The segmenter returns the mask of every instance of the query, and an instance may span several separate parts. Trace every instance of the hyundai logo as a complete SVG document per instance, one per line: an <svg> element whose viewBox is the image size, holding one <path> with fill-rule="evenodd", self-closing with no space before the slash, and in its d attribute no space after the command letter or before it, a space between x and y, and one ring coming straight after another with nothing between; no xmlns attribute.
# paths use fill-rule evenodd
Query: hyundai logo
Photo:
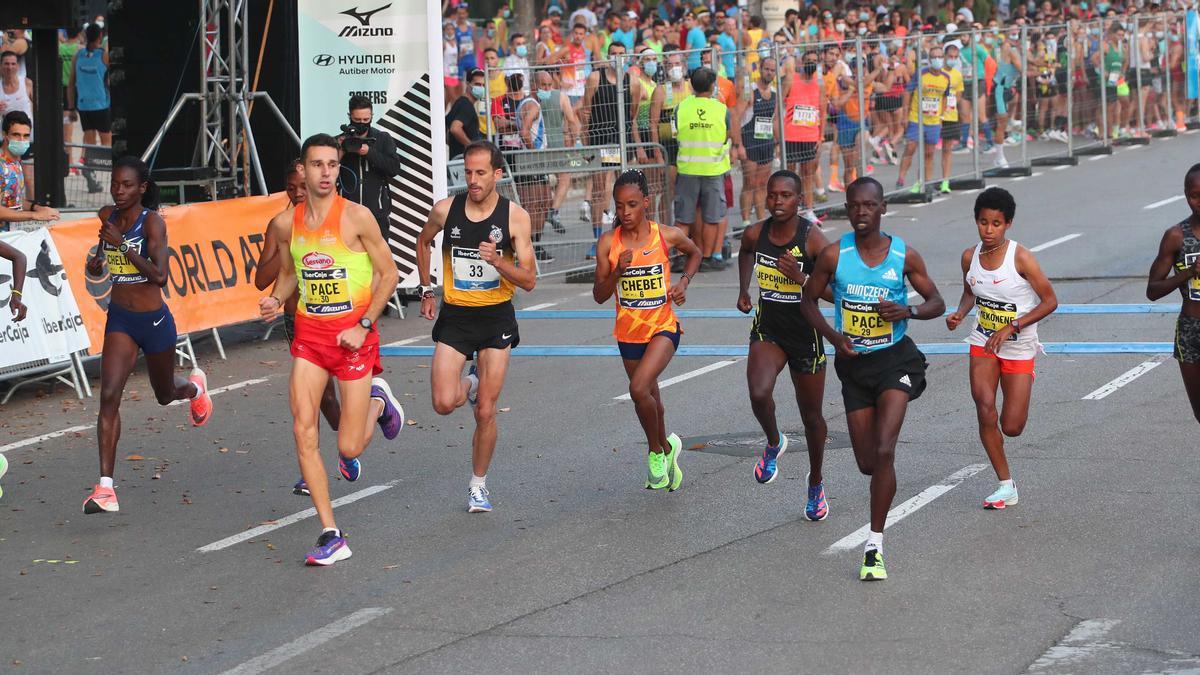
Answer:
<svg viewBox="0 0 1200 675"><path fill-rule="evenodd" d="M328 66L333 63L334 57L329 54L318 54L313 59L314 65L322 67Z"/></svg>

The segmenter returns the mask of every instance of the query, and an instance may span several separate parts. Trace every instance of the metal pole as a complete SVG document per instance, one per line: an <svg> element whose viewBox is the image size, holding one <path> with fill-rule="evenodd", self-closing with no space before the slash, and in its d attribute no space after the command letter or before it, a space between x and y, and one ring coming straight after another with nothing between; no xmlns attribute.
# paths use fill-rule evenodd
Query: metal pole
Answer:
<svg viewBox="0 0 1200 675"><path fill-rule="evenodd" d="M1021 125L1021 167L1029 167L1027 141L1029 136L1028 111L1028 54L1029 50L1028 41L1028 25L1021 25L1021 65L1020 69L1021 81L1021 110L1022 114Z"/></svg>
<svg viewBox="0 0 1200 675"><path fill-rule="evenodd" d="M970 137L973 144L972 155L974 180L982 180L979 133L980 102L979 91L979 68L975 57L980 38L978 31L973 31L971 38L971 52L970 59L972 75L972 113Z"/></svg>
<svg viewBox="0 0 1200 675"><path fill-rule="evenodd" d="M627 54L620 54L613 62L615 69L616 85L618 138L619 146L621 172L627 171L627 137L626 128L627 112L625 107L627 103L626 98L626 89L625 85L627 78ZM605 76L602 72L601 77Z"/></svg>
<svg viewBox="0 0 1200 675"><path fill-rule="evenodd" d="M1140 21L1135 17L1133 35L1133 49L1137 57L1135 69L1135 78L1137 86L1137 93L1138 129L1141 134L1146 134L1145 123L1144 97L1142 89L1143 83L1142 71L1143 67L1140 40Z"/></svg>
<svg viewBox="0 0 1200 675"><path fill-rule="evenodd" d="M491 111L491 79L490 66L485 61L484 65L485 81L485 113L486 127L485 132L488 140L493 143L496 143L495 132Z"/></svg>
<svg viewBox="0 0 1200 675"><path fill-rule="evenodd" d="M1107 93L1108 81L1105 69L1106 54L1108 45L1108 37L1103 31L1103 20L1099 21L1101 32L1100 46L1099 71L1100 98L1102 129L1100 136L1101 143L1106 147L1110 145L1111 141L1109 133L1109 125L1107 103Z"/></svg>
<svg viewBox="0 0 1200 675"><path fill-rule="evenodd" d="M168 130L180 113L184 105L190 101L200 101L203 111L204 97L202 94L192 93L182 95L176 102L174 106L169 113L166 119L146 148L141 156L142 161L148 162L150 158L159 145ZM202 131L201 135L202 139L205 135Z"/></svg>
<svg viewBox="0 0 1200 675"><path fill-rule="evenodd" d="M1067 126L1066 130L1067 142L1067 157L1073 157L1074 141L1074 118L1073 114L1074 108L1073 104L1074 92L1073 82L1075 70L1074 37L1068 24L1065 31L1067 55L1066 82L1067 89L1066 112Z"/></svg>
<svg viewBox="0 0 1200 675"><path fill-rule="evenodd" d="M261 160L258 154L254 137L250 127L247 107L244 101L239 101L237 105L237 111L243 127L243 131L250 156L253 169L261 194L265 195L270 194L266 183L261 164Z"/></svg>
<svg viewBox="0 0 1200 675"><path fill-rule="evenodd" d="M778 141L780 148L780 169L789 169L786 152L786 127L788 120L785 113L786 109L784 99L786 93L783 89L782 75L785 51L793 48L785 43L781 54L779 45L773 44L772 51L775 56L776 64L775 86L776 90L776 114L779 121L780 135ZM794 84L796 75L793 67L792 78Z"/></svg>
<svg viewBox="0 0 1200 675"><path fill-rule="evenodd" d="M1164 95L1166 98L1166 121L1167 129L1174 130L1176 126L1173 105L1173 94L1171 84L1170 50L1170 41L1168 36L1166 43L1166 47L1160 55L1162 61L1160 66L1164 74ZM1166 35L1166 30L1168 25L1167 14L1164 12L1160 18L1163 28L1164 35Z"/></svg>
<svg viewBox="0 0 1200 675"><path fill-rule="evenodd" d="M855 36L856 53L856 84L859 114L857 120L853 120L858 132L859 162L859 177L865 177L867 173L866 146L866 136L868 132L864 123L865 115L865 98L863 82L863 65L864 57L862 36Z"/></svg>
<svg viewBox="0 0 1200 675"><path fill-rule="evenodd" d="M208 82L207 73L208 63L211 57L207 53L209 44L207 31L210 17L207 8L207 0L198 0L201 23L199 29L201 33L201 52L198 62L199 66L200 118L203 127L199 135L199 156L198 160L206 165L209 163L209 154L208 101Z"/></svg>
<svg viewBox="0 0 1200 675"><path fill-rule="evenodd" d="M280 123L285 131L298 147L302 146L302 141L296 132L274 102L268 92L252 92L250 95L251 98L264 101L268 107Z"/></svg>
<svg viewBox="0 0 1200 675"><path fill-rule="evenodd" d="M925 59L923 55L923 37L918 37L916 41L917 47L916 71L915 75L917 83L913 90L913 95L917 99L910 101L910 110L915 104L918 118L918 147L915 159L919 163L917 176L920 192L924 192L927 178L925 171L924 113L922 107L923 90L921 84ZM910 111L903 111L907 114Z"/></svg>

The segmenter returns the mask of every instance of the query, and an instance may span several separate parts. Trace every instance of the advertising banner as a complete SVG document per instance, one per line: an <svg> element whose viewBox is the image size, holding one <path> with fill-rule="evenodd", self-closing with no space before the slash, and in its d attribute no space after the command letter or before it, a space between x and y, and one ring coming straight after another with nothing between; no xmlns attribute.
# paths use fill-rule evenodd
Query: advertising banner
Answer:
<svg viewBox="0 0 1200 675"><path fill-rule="evenodd" d="M1187 78L1186 98L1190 100L1200 98L1200 14L1195 9L1187 11L1185 24L1186 30L1186 65L1185 69Z"/></svg>
<svg viewBox="0 0 1200 675"><path fill-rule="evenodd" d="M6 259L0 259L0 368L47 359L51 362L65 361L73 353L89 347L89 336L56 246L44 227L33 231L1 233L0 240L21 251L26 257L26 275L21 297L28 310L25 320L15 323L10 306L13 265Z"/></svg>
<svg viewBox="0 0 1200 675"><path fill-rule="evenodd" d="M168 241L167 266L169 277L162 295L173 313L179 334L204 330L259 318L258 301L268 292L255 289L253 278L263 248L263 234L270 219L288 206L286 195L280 194L242 198L162 208L161 213L167 225ZM96 252L100 222L94 218L63 223L49 228L50 235L61 256L61 266L74 285L78 300L78 313L82 315L93 354L102 352L111 283L106 268L95 278L86 273L86 260Z"/></svg>
<svg viewBox="0 0 1200 675"><path fill-rule="evenodd" d="M441 73L440 5L430 0L379 0L365 4L360 0L298 0L301 136L322 132L337 135L348 120L348 100L353 95L363 95L373 103L374 125L394 138L402 163L402 172L390 180L391 208L388 241L400 273L400 287L417 286L415 244L434 202L446 195L446 156L443 83L440 78L431 79L431 73Z"/></svg>

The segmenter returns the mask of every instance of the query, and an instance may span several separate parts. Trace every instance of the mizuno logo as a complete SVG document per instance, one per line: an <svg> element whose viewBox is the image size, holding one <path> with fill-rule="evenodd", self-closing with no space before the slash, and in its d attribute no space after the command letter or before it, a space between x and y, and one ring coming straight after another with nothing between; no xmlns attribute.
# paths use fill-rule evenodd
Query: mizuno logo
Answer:
<svg viewBox="0 0 1200 675"><path fill-rule="evenodd" d="M363 12L359 12L357 6L338 13L349 16L359 21L362 26L369 26L373 15L390 7L390 3L376 9Z"/></svg>
<svg viewBox="0 0 1200 675"><path fill-rule="evenodd" d="M156 327L160 325L165 319L166 317L164 316L157 320L157 321L153 322L153 326Z"/></svg>
<svg viewBox="0 0 1200 675"><path fill-rule="evenodd" d="M890 281L894 281L898 280L898 276L893 268L890 268L880 277L884 280Z"/></svg>

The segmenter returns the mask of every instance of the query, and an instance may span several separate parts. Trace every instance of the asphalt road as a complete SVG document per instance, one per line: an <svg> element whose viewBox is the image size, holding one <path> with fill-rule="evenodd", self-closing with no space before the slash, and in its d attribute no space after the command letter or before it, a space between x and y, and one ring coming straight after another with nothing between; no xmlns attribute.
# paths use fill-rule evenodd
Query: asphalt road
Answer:
<svg viewBox="0 0 1200 675"><path fill-rule="evenodd" d="M515 357L500 405L500 442L489 480L496 511L480 516L465 513L472 420L468 409L437 418L428 399L428 358L388 358L387 376L413 422L394 443L378 439L363 457L365 474L356 485L333 479L333 496L353 499L336 510L355 556L329 569L305 568L301 560L319 532L314 518L287 518L311 506L289 491L297 476L286 403L287 353L280 335L261 343L257 326L228 331L228 362L206 342L197 347L212 388L253 382L216 395L214 421L198 431L187 426L185 409L156 407L143 374L132 378L123 407L125 433L118 454L119 514L83 516L79 506L96 477L95 398L79 404L60 389L49 396L20 395L0 411L0 448L12 463L0 509L0 671L22 673L419 672L1123 672L1200 670L1200 587L1190 568L1198 553L1196 431L1174 362L1162 354L1052 355L1039 359L1030 424L1007 448L1022 502L1001 512L980 509L995 480L977 439L965 356L930 356L929 391L910 407L897 458L898 506L911 499L922 505L887 530L888 581L864 585L857 580L861 544L838 545L867 522L867 479L858 474L849 450L837 380L831 371L824 400L832 438L825 469L831 515L821 524L802 520L806 460L799 439L781 462L782 479L763 487L751 478L758 432L745 391L744 359L677 356L664 378L731 362L664 388L668 424L698 446L684 456L685 485L674 494L642 490L644 445L616 357ZM1186 215L1183 201L1143 208L1182 193L1182 175L1200 154L1200 135L1187 135L1059 171L1039 168L1034 178L989 180L1014 192L1019 205L1012 237L1029 247L1061 240L1038 253L1063 303L1144 303L1144 276L1164 228ZM975 240L969 193L925 205L895 207L884 225L922 253L950 306L960 293L958 254ZM1041 326L1042 341L1171 341L1173 314L1055 316ZM523 320L525 345L612 345L610 320ZM684 344L744 345L748 319L685 319ZM735 271L701 275L690 289L687 308L731 308L736 298ZM594 309L588 287L547 280L519 303L556 309ZM385 323L385 341L428 346L430 323L414 316ZM935 320L911 328L918 343L951 343L963 338ZM783 429L799 431L786 377L776 391ZM259 525L269 530L224 547L213 545ZM336 477L332 435L324 432L328 467ZM77 430L31 444L27 439L73 427ZM846 222L831 221L831 238L849 230Z"/></svg>

